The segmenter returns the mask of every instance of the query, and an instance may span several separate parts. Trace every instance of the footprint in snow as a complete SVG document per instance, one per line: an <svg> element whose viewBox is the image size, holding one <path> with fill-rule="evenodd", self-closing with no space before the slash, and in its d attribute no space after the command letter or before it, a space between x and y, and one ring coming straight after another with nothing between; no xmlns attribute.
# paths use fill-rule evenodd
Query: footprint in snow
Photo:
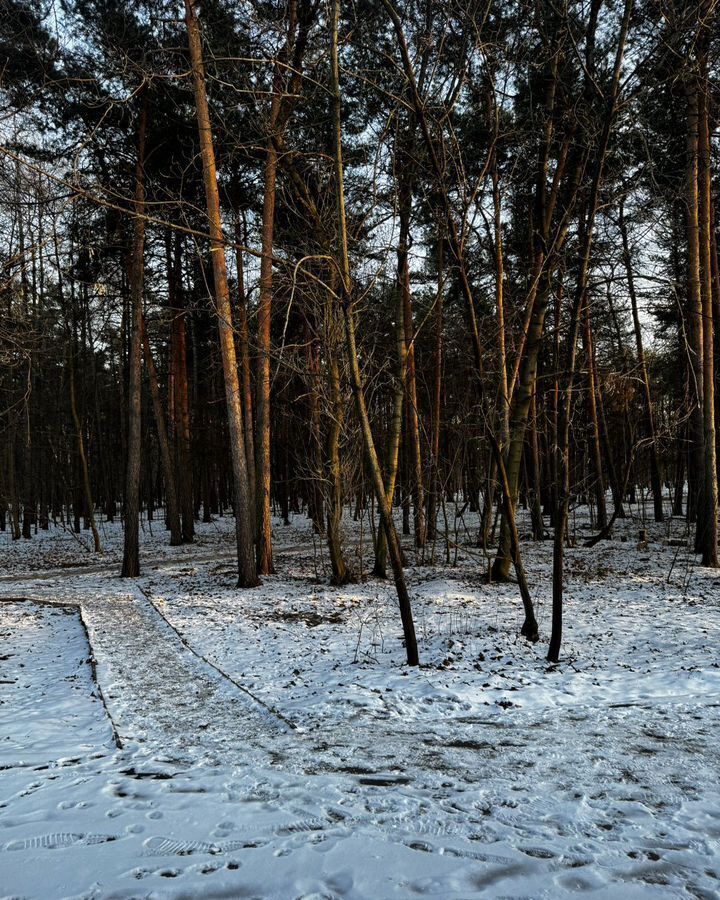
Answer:
<svg viewBox="0 0 720 900"><path fill-rule="evenodd" d="M198 853L211 854L215 855L221 852L220 847L215 844L199 841L181 841L169 838L164 838L160 836L156 836L146 839L143 844L145 855L160 856L187 856Z"/></svg>
<svg viewBox="0 0 720 900"><path fill-rule="evenodd" d="M544 848L536 847L520 847L519 849L528 856L541 859L550 859L555 858L556 854L552 851Z"/></svg>
<svg viewBox="0 0 720 900"><path fill-rule="evenodd" d="M56 833L11 841L2 846L4 851L14 851L34 849L64 849L78 844L93 845L110 842L117 840L117 835L106 835L67 833Z"/></svg>

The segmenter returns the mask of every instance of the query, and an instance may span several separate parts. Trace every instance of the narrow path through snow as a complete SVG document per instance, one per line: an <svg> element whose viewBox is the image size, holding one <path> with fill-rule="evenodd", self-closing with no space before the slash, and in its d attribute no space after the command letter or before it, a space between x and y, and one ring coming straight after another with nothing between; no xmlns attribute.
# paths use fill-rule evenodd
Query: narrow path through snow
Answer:
<svg viewBox="0 0 720 900"><path fill-rule="evenodd" d="M692 597L665 586L664 558L658 555L657 572L637 576L611 546L603 549L615 578L597 581L584 553L575 553L567 646L582 647L581 666L551 673L515 644L515 593L413 571L413 592L427 668L409 672L403 664L392 588L369 581L338 594L319 585L309 564L296 559L250 598L234 588L232 562L205 570L190 559L164 559L137 584L120 580L112 565L95 574L76 570L27 580L22 588L37 598L81 606L98 663L98 679L126 748L63 765L11 770L0 806L0 882L16 896L37 893L32 873L51 855L63 878L41 896L225 896L383 898L421 895L432 898L533 895L551 900L591 891L599 898L716 897L720 816L717 810L717 597L715 576L700 574ZM290 733L243 689L298 722L302 731ZM57 653L51 640L42 654ZM593 566L606 565L595 551Z"/></svg>
<svg viewBox="0 0 720 900"><path fill-rule="evenodd" d="M144 597L128 595L99 598L83 606L84 617L98 662L98 678L103 687L105 698L124 744L138 742L174 763L234 764L252 758L255 763L267 763L269 738L275 743L284 730L282 723L234 684L192 653L168 624L157 614Z"/></svg>
<svg viewBox="0 0 720 900"><path fill-rule="evenodd" d="M89 575L118 575L120 570L120 563L116 560L111 562L89 563L80 562L62 567L0 575L0 584L5 583L44 581L72 578ZM193 552L191 545L185 545L181 548L166 548L166 554L144 558L142 551L140 557L141 573L146 574L150 570L167 566L183 566L201 563L237 559L237 549L216 549ZM304 554L313 551L313 544L280 544L273 547L274 554Z"/></svg>

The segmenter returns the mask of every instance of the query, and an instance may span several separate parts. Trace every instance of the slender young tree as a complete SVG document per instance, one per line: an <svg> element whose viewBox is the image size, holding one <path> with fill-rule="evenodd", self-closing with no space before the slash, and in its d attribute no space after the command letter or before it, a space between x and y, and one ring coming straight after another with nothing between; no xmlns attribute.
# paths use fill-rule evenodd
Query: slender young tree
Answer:
<svg viewBox="0 0 720 900"><path fill-rule="evenodd" d="M400 542L394 523L390 498L386 492L365 400L358 356L355 329L355 312L352 299L352 287L348 247L344 184L344 171L342 149L342 100L339 69L338 38L340 0L333 0L330 26L331 38L330 69L332 98L335 187L337 202L338 246L341 298L344 315L347 348L353 393L376 498L381 514L382 526L385 531L402 621L408 666L419 665L418 651L411 605L404 572Z"/></svg>

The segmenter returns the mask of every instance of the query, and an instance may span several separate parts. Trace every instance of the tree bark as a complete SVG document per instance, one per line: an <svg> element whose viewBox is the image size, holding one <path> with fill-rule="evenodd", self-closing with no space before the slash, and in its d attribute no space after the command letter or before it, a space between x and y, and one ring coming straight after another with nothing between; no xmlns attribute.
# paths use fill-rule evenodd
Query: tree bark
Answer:
<svg viewBox="0 0 720 900"><path fill-rule="evenodd" d="M289 0L287 8L287 40L273 71L272 96L266 148L261 243L260 294L258 312L258 372L256 382L256 473L254 497L257 520L257 542L256 547L257 569L260 574L272 574L274 570L272 550L271 506L271 444L270 421L271 417L270 368L274 228L278 159L278 146L302 86L302 65L310 23L315 7L306 2L301 5L299 17L297 0ZM282 89L286 71L291 72L286 92Z"/></svg>
<svg viewBox="0 0 720 900"><path fill-rule="evenodd" d="M507 517L510 535L511 552L525 613L525 619L520 633L533 643L539 639L538 626L522 560L519 541L510 489L500 447L494 435L489 431L489 438L499 474L503 506Z"/></svg>
<svg viewBox="0 0 720 900"><path fill-rule="evenodd" d="M397 288L396 334L398 369L396 378L391 421L387 439L386 454L386 463L384 479L384 489L392 508L399 466L404 403L404 398L406 347L403 322L404 310L401 287L399 282ZM385 530L381 528L378 532L376 543L373 575L380 578L386 578L387 552L387 542Z"/></svg>
<svg viewBox="0 0 720 900"><path fill-rule="evenodd" d="M145 174L144 170L146 133L148 113L148 103L146 95L142 100L137 137L137 155L135 175L133 240L129 271L130 295L130 339L128 393L128 424L124 535L124 547L121 577L136 577L140 575L139 552L139 521L141 454L141 439L142 304L144 280L145 220Z"/></svg>
<svg viewBox="0 0 720 900"><path fill-rule="evenodd" d="M205 192L210 232L216 305L224 379L231 455L232 459L235 501L236 534L238 557L238 587L253 587L259 584L254 556L248 463L246 459L242 410L225 255L225 244L222 228L214 149L209 115L199 26L195 11L196 0L185 0L186 19L193 76L196 110L202 156Z"/></svg>

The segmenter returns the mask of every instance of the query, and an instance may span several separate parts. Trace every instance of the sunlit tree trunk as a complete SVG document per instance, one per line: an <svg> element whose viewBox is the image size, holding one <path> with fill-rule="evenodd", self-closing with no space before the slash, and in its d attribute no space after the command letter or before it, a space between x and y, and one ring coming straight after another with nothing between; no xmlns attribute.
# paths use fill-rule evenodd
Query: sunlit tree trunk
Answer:
<svg viewBox="0 0 720 900"><path fill-rule="evenodd" d="M195 11L195 0L185 0L186 19L193 76L196 109L203 166L203 174L211 242L216 307L224 378L230 445L233 468L239 587L254 587L258 582L253 543L253 524L251 516L250 490L245 445L240 388L234 339L231 305L230 301L214 152L206 90L200 33Z"/></svg>

